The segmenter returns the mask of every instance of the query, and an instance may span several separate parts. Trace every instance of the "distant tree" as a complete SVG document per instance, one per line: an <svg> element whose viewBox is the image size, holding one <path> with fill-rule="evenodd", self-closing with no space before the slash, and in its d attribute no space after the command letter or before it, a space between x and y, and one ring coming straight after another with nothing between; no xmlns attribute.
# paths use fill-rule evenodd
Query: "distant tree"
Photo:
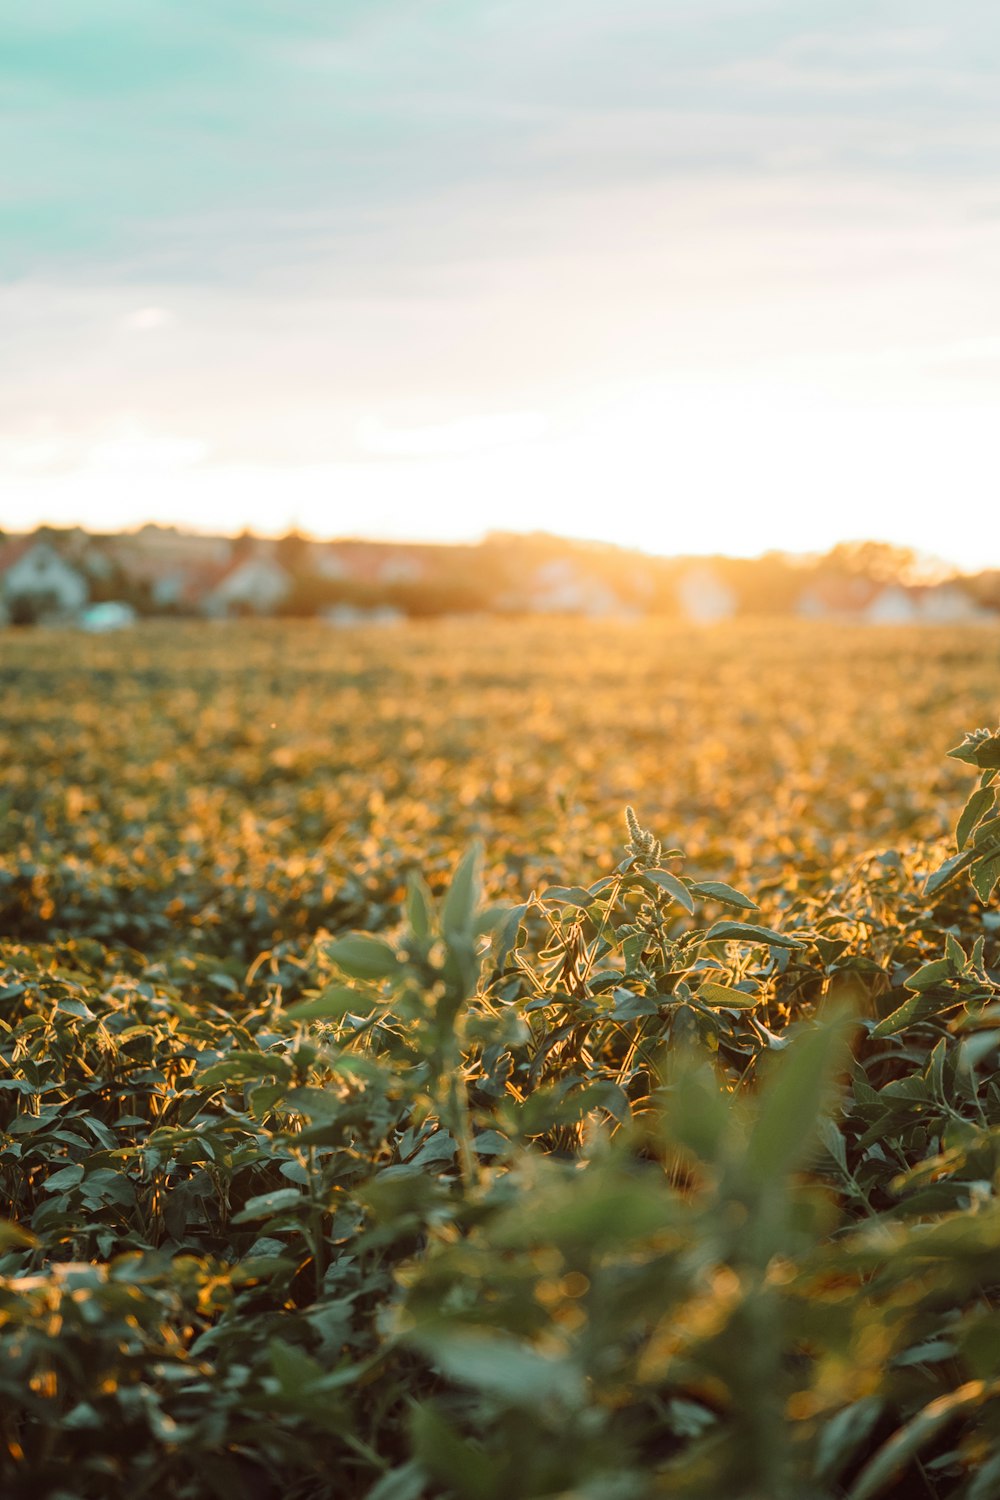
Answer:
<svg viewBox="0 0 1000 1500"><path fill-rule="evenodd" d="M1000 569L990 569L976 575L958 580L959 584L977 604L984 608L1000 612Z"/></svg>
<svg viewBox="0 0 1000 1500"><path fill-rule="evenodd" d="M947 566L915 549L881 541L862 540L839 543L819 561L819 570L824 573L863 577L879 584L899 583L905 586L939 579L948 573Z"/></svg>
<svg viewBox="0 0 1000 1500"><path fill-rule="evenodd" d="M280 538L275 545L275 560L293 577L307 571L309 564L309 551L311 544L309 539L298 531L293 529Z"/></svg>
<svg viewBox="0 0 1000 1500"><path fill-rule="evenodd" d="M258 540L254 533L245 528L232 540L232 558L234 562L241 562L252 556L257 546Z"/></svg>
<svg viewBox="0 0 1000 1500"><path fill-rule="evenodd" d="M786 615L793 612L804 588L808 585L810 570L801 560L776 551L771 551L756 559L723 559L722 577L735 593L738 613L757 615Z"/></svg>

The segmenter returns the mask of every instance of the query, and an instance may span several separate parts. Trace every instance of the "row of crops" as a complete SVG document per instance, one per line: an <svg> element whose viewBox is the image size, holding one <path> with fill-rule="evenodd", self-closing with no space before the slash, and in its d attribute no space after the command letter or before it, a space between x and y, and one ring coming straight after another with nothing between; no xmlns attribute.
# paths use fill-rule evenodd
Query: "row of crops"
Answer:
<svg viewBox="0 0 1000 1500"><path fill-rule="evenodd" d="M24 1500L209 1497L298 1500L644 1500L648 1497L988 1500L1000 1493L1000 911L1000 738L994 724L1000 637L991 629L898 632L736 625L714 630L549 621L418 626L337 636L317 626L157 627L102 641L45 633L0 637L4 722L0 865L0 1489Z"/></svg>

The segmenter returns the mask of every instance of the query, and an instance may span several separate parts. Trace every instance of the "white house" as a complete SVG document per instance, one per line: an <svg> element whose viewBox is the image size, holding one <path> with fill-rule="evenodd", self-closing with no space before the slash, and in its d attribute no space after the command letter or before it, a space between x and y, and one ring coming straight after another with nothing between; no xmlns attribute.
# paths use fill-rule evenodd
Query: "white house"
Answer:
<svg viewBox="0 0 1000 1500"><path fill-rule="evenodd" d="M994 618L991 612L982 608L964 589L952 583L946 582L926 589L921 602L921 618L929 623L967 623Z"/></svg>
<svg viewBox="0 0 1000 1500"><path fill-rule="evenodd" d="M243 614L267 615L274 612L288 596L292 587L292 581L288 573L272 558L265 555L254 555L235 563L205 595L202 604L204 612L215 617Z"/></svg>
<svg viewBox="0 0 1000 1500"><path fill-rule="evenodd" d="M892 584L885 587L874 598L864 612L863 617L868 623L886 625L908 624L917 622L921 616L920 607L913 595L900 585Z"/></svg>
<svg viewBox="0 0 1000 1500"><path fill-rule="evenodd" d="M13 542L0 552L0 602L8 619L53 620L70 619L77 615L89 599L89 586L85 573L63 558L53 545L45 540L29 541Z"/></svg>
<svg viewBox="0 0 1000 1500"><path fill-rule="evenodd" d="M897 585L890 585L881 590L864 613L864 617L869 623L884 624L953 624L968 623L991 618L990 611L984 611L960 586L948 582L911 591Z"/></svg>
<svg viewBox="0 0 1000 1500"><path fill-rule="evenodd" d="M615 591L601 580L582 573L571 560L555 559L538 566L529 584L527 605L534 610L547 613L574 613L596 618L627 613L627 608Z"/></svg>
<svg viewBox="0 0 1000 1500"><path fill-rule="evenodd" d="M733 592L710 567L695 567L687 570L677 583L677 596L682 612L689 621L699 624L710 624L730 617L734 614L737 600Z"/></svg>

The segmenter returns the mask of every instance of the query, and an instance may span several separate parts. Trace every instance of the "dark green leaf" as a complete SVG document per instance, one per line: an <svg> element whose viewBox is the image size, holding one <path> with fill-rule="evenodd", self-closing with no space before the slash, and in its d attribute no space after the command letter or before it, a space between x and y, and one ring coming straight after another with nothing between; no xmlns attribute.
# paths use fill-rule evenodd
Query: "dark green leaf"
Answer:
<svg viewBox="0 0 1000 1500"><path fill-rule="evenodd" d="M356 979L375 980L390 977L399 971L399 959L394 949L384 939L367 934L356 933L334 941L326 946L326 954L343 972Z"/></svg>
<svg viewBox="0 0 1000 1500"><path fill-rule="evenodd" d="M769 946L800 950L804 945L800 940L781 934L767 927L735 921L722 920L714 924L705 934L705 941L728 940L763 943Z"/></svg>
<svg viewBox="0 0 1000 1500"><path fill-rule="evenodd" d="M677 903L690 913L694 913L694 903L688 886L676 876L669 871L658 869L651 869L644 871L645 878L666 892Z"/></svg>
<svg viewBox="0 0 1000 1500"><path fill-rule="evenodd" d="M298 1189L289 1187L250 1198L242 1210L234 1216L233 1222L238 1224L289 1212L302 1207L308 1201Z"/></svg>
<svg viewBox="0 0 1000 1500"><path fill-rule="evenodd" d="M957 849L963 849L972 831L993 805L995 798L994 787L978 788L969 799L957 823L955 836Z"/></svg>
<svg viewBox="0 0 1000 1500"><path fill-rule="evenodd" d="M757 910L757 903L738 890L723 882L715 881L703 881L692 884L691 889L698 896L746 910Z"/></svg>
<svg viewBox="0 0 1000 1500"><path fill-rule="evenodd" d="M748 1009L759 1003L760 997L715 982L706 982L697 990L695 998L708 1006L715 1008L725 1008Z"/></svg>
<svg viewBox="0 0 1000 1500"><path fill-rule="evenodd" d="M340 1020L350 1011L364 1014L371 1009L371 1001L358 991L342 985L329 985L317 996L290 1006L285 1013L288 1019L295 1021Z"/></svg>
<svg viewBox="0 0 1000 1500"><path fill-rule="evenodd" d="M480 883L481 845L476 841L464 855L455 872L442 906L442 930L448 936L462 936L471 935L475 916L480 898Z"/></svg>

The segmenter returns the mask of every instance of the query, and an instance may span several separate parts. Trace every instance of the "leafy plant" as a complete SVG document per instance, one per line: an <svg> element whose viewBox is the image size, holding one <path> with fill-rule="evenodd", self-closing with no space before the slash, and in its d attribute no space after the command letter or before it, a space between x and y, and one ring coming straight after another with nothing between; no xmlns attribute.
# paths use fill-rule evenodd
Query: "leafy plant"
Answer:
<svg viewBox="0 0 1000 1500"><path fill-rule="evenodd" d="M798 740L758 713L760 682L715 638L684 642L698 674L670 685L693 717L690 758L663 792L664 719L639 688L649 642L611 653L605 634L572 627L576 657L535 625L461 660L499 717L518 686L540 784L565 778L545 806L500 758L504 738L460 688L442 715L439 692L468 643L446 631L352 644L327 664L330 710L318 674L282 675L288 637L251 628L236 667L229 639L145 636L128 671L87 642L113 707L144 723L107 792L114 755L83 694L28 704L22 751L40 786L67 722L81 728L78 797L42 794L11 770L0 980L0 1481L5 1495L82 1500L250 1495L255 1500L491 1500L491 1496L834 1500L925 1494L936 1500L985 1500L1000 1487L1000 1218L1000 981L993 845L1000 736L979 730L952 754L981 775L957 829L958 855L927 880L925 840L940 838L948 782L921 768L926 716L967 658L959 637L942 636L939 677L905 673L904 755L864 740L855 683L877 669L896 682L900 651L873 636L827 637L822 693L783 639L761 632L758 672L803 719ZM582 800L600 765L606 799L625 775L654 825L690 831L688 859L627 811L623 852L605 811ZM595 704L580 691L614 661L627 681ZM300 748L268 740L283 702ZM886 834L889 842L851 848L845 828ZM550 715L540 684L547 681L566 722Z"/></svg>

